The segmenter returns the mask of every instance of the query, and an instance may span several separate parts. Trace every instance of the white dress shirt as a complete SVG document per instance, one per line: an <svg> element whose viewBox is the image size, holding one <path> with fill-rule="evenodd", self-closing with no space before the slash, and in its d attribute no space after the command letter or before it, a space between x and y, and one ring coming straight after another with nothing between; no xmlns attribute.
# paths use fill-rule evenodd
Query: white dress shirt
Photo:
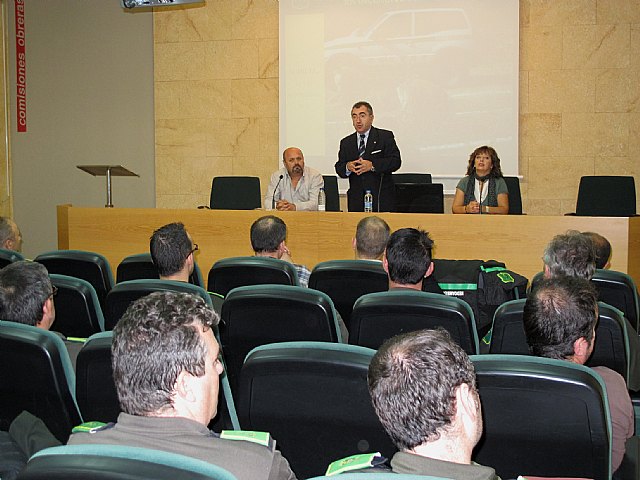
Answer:
<svg viewBox="0 0 640 480"><path fill-rule="evenodd" d="M324 181L321 173L305 165L303 174L295 188L293 187L291 179L285 167L281 168L272 174L268 188L264 200L264 209L271 210L275 192L275 204L280 200L285 200L296 205L296 211L307 210L317 210L319 190L324 187ZM278 183L281 174L283 177L279 184Z"/></svg>

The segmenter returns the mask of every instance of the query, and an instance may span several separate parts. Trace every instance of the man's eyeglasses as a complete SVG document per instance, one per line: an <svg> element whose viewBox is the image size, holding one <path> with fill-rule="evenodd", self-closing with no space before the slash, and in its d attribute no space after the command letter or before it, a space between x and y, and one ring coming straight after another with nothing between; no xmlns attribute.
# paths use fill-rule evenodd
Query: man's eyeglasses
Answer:
<svg viewBox="0 0 640 480"><path fill-rule="evenodd" d="M198 244L194 243L193 246L192 251L191 249L190 254L192 254L199 250L199 248Z"/></svg>
<svg viewBox="0 0 640 480"><path fill-rule="evenodd" d="M54 285L52 285L52 294L51 292L50 297L53 297L57 295L58 291L58 287Z"/></svg>

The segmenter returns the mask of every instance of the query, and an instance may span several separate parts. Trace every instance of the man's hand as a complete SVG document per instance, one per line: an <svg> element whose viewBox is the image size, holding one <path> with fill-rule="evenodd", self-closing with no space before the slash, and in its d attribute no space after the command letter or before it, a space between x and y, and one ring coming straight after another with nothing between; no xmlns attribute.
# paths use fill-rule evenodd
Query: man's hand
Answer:
<svg viewBox="0 0 640 480"><path fill-rule="evenodd" d="M281 211L295 211L296 209L296 205L285 200L279 200L276 204L276 210Z"/></svg>
<svg viewBox="0 0 640 480"><path fill-rule="evenodd" d="M284 261L286 261L293 264L294 263L291 256L291 253L287 246L285 244L284 248L283 253L280 259Z"/></svg>
<svg viewBox="0 0 640 480"><path fill-rule="evenodd" d="M358 175L368 172L372 170L373 165L371 161L360 158L359 159L347 163L347 169L352 172Z"/></svg>

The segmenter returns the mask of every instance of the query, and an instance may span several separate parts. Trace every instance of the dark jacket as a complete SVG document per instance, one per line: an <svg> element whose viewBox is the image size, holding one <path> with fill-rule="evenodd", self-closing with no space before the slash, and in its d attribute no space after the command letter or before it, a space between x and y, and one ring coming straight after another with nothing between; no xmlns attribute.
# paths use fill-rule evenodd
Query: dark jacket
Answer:
<svg viewBox="0 0 640 480"><path fill-rule="evenodd" d="M338 155L338 160L335 165L335 171L341 178L349 178L350 187L347 193L348 211L364 211L364 195L366 190L371 190L373 197L373 211L387 212L394 211L395 203L395 186L391 173L399 169L401 165L400 152L396 144L393 132L376 128L372 126L369 134L363 159L371 161L375 168L375 172L368 172L358 175L351 173L348 177L346 163L358 159L358 134L355 132L341 140Z"/></svg>

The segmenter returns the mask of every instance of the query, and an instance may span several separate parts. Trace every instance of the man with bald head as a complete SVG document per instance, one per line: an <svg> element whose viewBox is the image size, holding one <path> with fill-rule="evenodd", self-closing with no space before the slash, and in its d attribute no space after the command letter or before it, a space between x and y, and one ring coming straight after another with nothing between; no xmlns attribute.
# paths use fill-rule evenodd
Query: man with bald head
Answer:
<svg viewBox="0 0 640 480"><path fill-rule="evenodd" d="M324 187L324 181L320 172L305 166L303 152L298 147L289 147L283 151L283 167L272 174L264 201L264 209L284 211L318 210L318 197L320 189Z"/></svg>

